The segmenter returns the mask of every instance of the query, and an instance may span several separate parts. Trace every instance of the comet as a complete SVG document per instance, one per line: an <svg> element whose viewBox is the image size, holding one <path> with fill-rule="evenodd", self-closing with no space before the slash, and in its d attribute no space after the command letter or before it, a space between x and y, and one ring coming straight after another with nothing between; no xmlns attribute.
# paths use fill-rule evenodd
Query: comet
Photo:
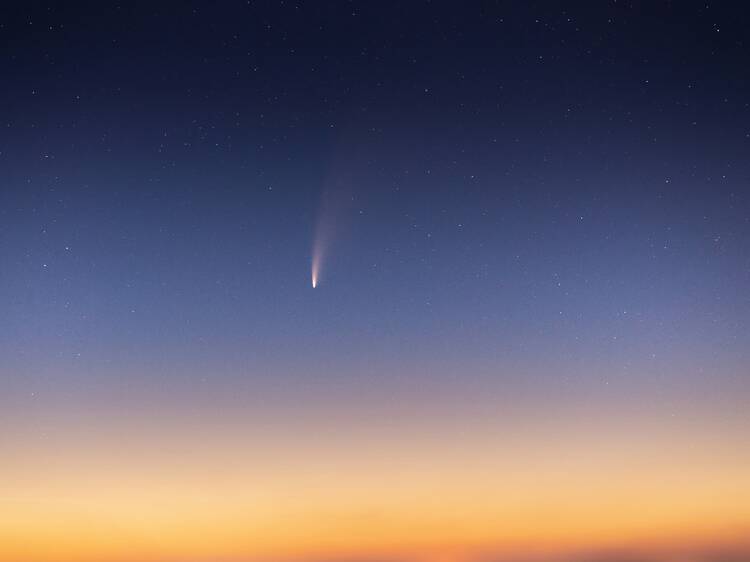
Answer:
<svg viewBox="0 0 750 562"><path fill-rule="evenodd" d="M311 280L312 287L314 290L317 286L318 282L318 274L319 264L315 257L313 257Z"/></svg>
<svg viewBox="0 0 750 562"><path fill-rule="evenodd" d="M312 248L311 271L311 283L313 289L317 288L321 278L322 268L327 249L330 243L331 237L331 228L326 225L330 224L325 213L321 212L316 223Z"/></svg>
<svg viewBox="0 0 750 562"><path fill-rule="evenodd" d="M352 147L358 144L350 140L346 142L341 142L332 166L320 195L320 202L315 220L311 253L311 284L313 289L318 288L324 277L324 269L332 248L347 230L351 222L352 210L356 197L354 186L357 185L355 171L364 166L366 161L364 154L360 156L354 153Z"/></svg>
<svg viewBox="0 0 750 562"><path fill-rule="evenodd" d="M311 254L311 283L313 289L317 288L324 278L324 270L332 247L336 246L336 240L341 237L342 229L349 222L347 208L351 200L341 186L334 185L329 187L321 194L321 203L315 224Z"/></svg>
<svg viewBox="0 0 750 562"><path fill-rule="evenodd" d="M345 222L346 210L346 196L340 185L332 182L321 194L321 199L314 227L311 255L311 283L313 289L317 288L323 278L324 267L327 261L331 247L335 245L334 241L340 233L341 225Z"/></svg>

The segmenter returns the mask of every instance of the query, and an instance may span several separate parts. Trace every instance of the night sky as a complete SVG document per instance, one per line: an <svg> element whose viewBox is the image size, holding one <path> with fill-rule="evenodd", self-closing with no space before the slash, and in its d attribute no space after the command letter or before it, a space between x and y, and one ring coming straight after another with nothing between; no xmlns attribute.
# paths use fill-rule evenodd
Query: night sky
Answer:
<svg viewBox="0 0 750 562"><path fill-rule="evenodd" d="M228 2L15 2L0 7L0 562L741 562L750 559L750 10L739 2Z"/></svg>

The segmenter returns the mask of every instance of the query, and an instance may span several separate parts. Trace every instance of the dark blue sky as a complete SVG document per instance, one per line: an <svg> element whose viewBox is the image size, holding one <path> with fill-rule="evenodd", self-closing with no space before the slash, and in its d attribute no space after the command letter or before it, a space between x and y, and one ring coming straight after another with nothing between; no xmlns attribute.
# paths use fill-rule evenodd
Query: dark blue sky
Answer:
<svg viewBox="0 0 750 562"><path fill-rule="evenodd" d="M406 339L429 348L434 339L460 342L471 354L499 346L516 355L529 347L543 353L626 355L624 344L644 353L665 346L742 348L746 343L748 263L748 85L741 15L716 8L612 5L565 10L542 4L509 11L493 4L456 12L437 3L382 10L357 4L321 8L231 4L219 11L186 4L150 10L111 6L72 8L42 6L4 17L2 68L8 79L2 93L2 243L6 357L16 358L34 348L41 357L106 356L124 347L139 356L205 341L209 346L258 340L265 351L302 338L313 346L330 338L349 348L377 338L387 346ZM344 225L327 264L325 289L310 295L307 285L311 239L321 196L333 184L351 200L334 220Z"/></svg>

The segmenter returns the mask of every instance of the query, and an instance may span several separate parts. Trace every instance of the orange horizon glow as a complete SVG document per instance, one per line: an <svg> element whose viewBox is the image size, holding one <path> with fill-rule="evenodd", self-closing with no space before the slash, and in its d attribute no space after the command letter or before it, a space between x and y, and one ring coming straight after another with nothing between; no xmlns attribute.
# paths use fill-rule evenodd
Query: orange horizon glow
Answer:
<svg viewBox="0 0 750 562"><path fill-rule="evenodd" d="M491 400L471 402L474 417L450 409L447 398L433 397L426 411L385 413L385 402L329 416L327 402L297 410L287 423L264 411L243 411L228 401L221 407L184 396L183 406L168 415L149 405L128 404L104 417L98 410L61 413L58 426L39 434L36 427L19 427L4 442L2 500L0 504L0 560L7 562L162 562L218 560L407 560L416 562L518 560L521 552L531 561L575 560L576 552L628 549L671 562L704 560L692 553L741 547L750 527L750 488L744 419L724 420L719 426L676 419L653 408L614 409L608 418L583 407L564 416L551 411L532 423L520 413L493 409Z"/></svg>

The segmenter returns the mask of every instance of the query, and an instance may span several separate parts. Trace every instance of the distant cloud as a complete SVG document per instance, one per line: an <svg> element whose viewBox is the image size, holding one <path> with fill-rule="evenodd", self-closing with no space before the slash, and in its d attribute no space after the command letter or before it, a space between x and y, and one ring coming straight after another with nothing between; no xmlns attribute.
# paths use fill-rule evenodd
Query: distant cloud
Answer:
<svg viewBox="0 0 750 562"><path fill-rule="evenodd" d="M518 553L512 554L506 553L474 557L467 556L463 562L750 562L750 545L724 548L708 549L692 549L652 552L624 549L617 549L561 554ZM364 556L341 556L273 559L241 558L212 558L208 560L192 560L189 562L429 562L429 557L412 558L393 556Z"/></svg>
<svg viewBox="0 0 750 562"><path fill-rule="evenodd" d="M665 560L660 560L656 557L637 553L609 552L607 553L600 553L571 559L569 562L668 562Z"/></svg>
<svg viewBox="0 0 750 562"><path fill-rule="evenodd" d="M534 556L509 556L505 555L485 558L481 562L750 562L750 546L732 549L716 550L699 550L652 553L624 550L616 550L562 555Z"/></svg>

